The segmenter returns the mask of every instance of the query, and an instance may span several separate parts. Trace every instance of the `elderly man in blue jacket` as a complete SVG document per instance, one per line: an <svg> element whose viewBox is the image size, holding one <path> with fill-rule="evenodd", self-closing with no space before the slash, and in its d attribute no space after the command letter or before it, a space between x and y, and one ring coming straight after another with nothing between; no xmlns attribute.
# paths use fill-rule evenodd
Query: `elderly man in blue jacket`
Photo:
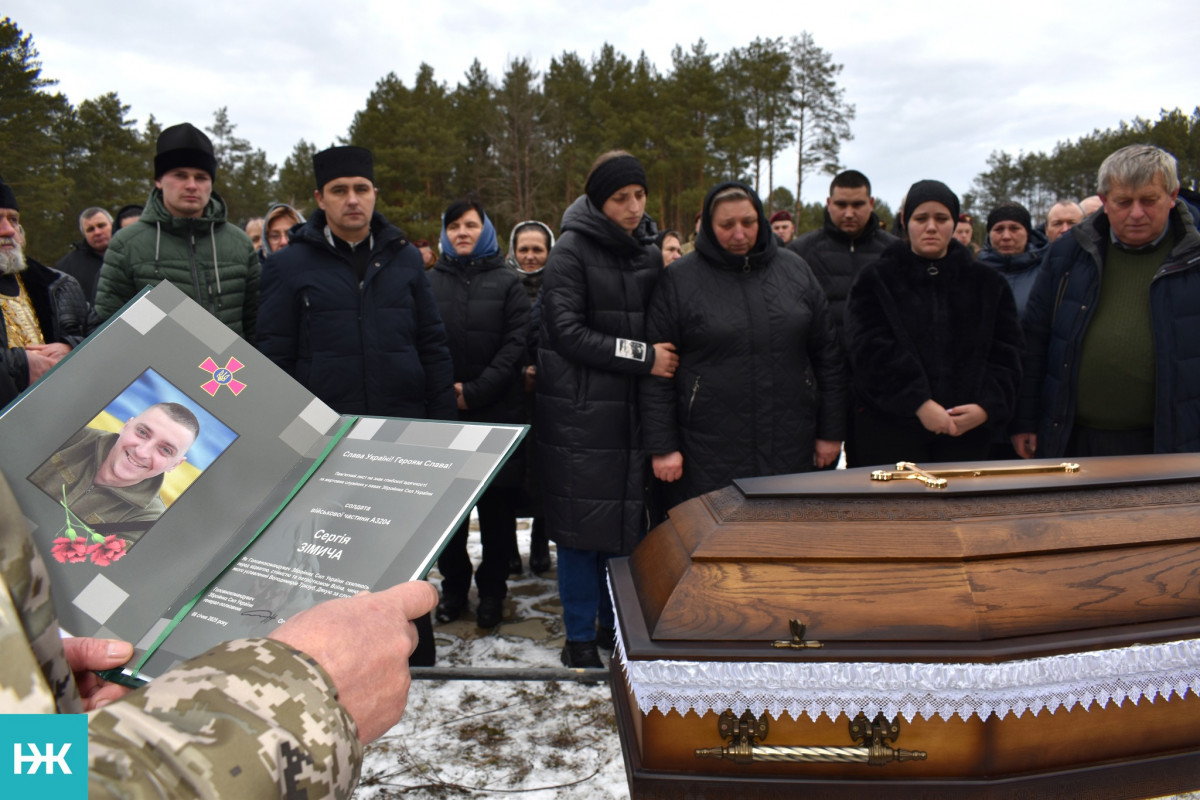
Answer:
<svg viewBox="0 0 1200 800"><path fill-rule="evenodd" d="M1023 322L1026 338L1023 382L1017 415L1011 428L1013 445L1020 456L1071 457L1200 451L1200 341L1195 334L1200 312L1200 237L1188 205L1178 198L1180 188L1175 157L1156 147L1140 144L1119 149L1102 162L1097 180L1104 208L1053 242L1031 294Z"/></svg>

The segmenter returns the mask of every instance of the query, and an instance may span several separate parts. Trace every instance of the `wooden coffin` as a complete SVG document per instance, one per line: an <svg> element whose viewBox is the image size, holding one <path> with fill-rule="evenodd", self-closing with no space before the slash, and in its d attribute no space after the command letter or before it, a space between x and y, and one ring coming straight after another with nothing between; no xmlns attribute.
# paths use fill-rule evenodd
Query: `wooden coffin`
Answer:
<svg viewBox="0 0 1200 800"><path fill-rule="evenodd" d="M628 557L609 562L619 633L612 669L613 692L632 797L861 797L883 791L882 797L1153 797L1200 788L1200 454L1082 460L1075 471L947 477L943 489L900 475L873 481L868 469L749 479L681 505ZM1030 462L992 462L986 468L1030 466Z"/></svg>

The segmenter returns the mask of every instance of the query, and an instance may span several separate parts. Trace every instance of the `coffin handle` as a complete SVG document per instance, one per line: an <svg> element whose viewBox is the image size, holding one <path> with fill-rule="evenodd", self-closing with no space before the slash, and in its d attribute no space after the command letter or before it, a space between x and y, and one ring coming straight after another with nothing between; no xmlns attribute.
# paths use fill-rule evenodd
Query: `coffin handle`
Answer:
<svg viewBox="0 0 1200 800"><path fill-rule="evenodd" d="M758 762L823 763L860 763L878 767L893 762L927 760L927 752L892 748L887 743L895 741L899 737L900 728L899 719L887 720L881 713L871 722L861 713L850 722L849 737L862 744L858 746L769 746L761 744L770 729L766 714L756 717L748 710L739 718L730 710L725 710L718 719L718 731L728 744L724 747L700 748L695 750L695 758L725 758L741 764Z"/></svg>

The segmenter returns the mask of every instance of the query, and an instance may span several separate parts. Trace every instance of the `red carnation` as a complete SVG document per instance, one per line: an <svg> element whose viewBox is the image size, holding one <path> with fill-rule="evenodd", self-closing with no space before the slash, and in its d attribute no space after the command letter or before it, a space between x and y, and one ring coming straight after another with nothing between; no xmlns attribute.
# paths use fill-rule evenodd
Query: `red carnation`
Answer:
<svg viewBox="0 0 1200 800"><path fill-rule="evenodd" d="M98 566L107 566L123 557L126 553L126 541L114 535L109 535L101 542L88 546L87 551L91 558L92 562Z"/></svg>
<svg viewBox="0 0 1200 800"><path fill-rule="evenodd" d="M61 563L78 563L88 560L89 546L85 537L78 537L74 539L60 537L55 539L53 543L52 554L55 559Z"/></svg>

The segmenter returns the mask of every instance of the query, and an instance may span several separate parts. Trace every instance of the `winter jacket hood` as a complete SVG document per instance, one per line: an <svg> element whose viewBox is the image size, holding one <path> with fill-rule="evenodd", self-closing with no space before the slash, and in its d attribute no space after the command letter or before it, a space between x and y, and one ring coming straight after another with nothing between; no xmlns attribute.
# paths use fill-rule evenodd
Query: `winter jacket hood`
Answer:
<svg viewBox="0 0 1200 800"><path fill-rule="evenodd" d="M546 224L536 220L526 220L516 224L510 232L508 254L506 262L510 268L516 271L522 276L531 276L540 275L545 266L533 271L525 271L519 264L516 253L518 231L527 226L536 226L545 232L547 239L547 254L552 250L555 243L555 237L552 230Z"/></svg>
<svg viewBox="0 0 1200 800"><path fill-rule="evenodd" d="M267 234L273 220L285 211L295 216L298 221L296 225L301 225L306 221L304 215L297 209L287 203L275 203L270 206L264 218L261 251L263 259L273 253ZM289 242L292 234L289 229Z"/></svg>
<svg viewBox="0 0 1200 800"><path fill-rule="evenodd" d="M646 213L632 234L626 232L594 206L586 195L582 195L564 211L561 227L563 232L572 231L577 232L612 250L619 256L627 257L640 255L646 246L653 244L658 232L654 222Z"/></svg>
<svg viewBox="0 0 1200 800"><path fill-rule="evenodd" d="M764 212L761 201L753 190L748 186L739 182L725 182L713 187L706 196L703 208L701 228L696 240L696 249L709 263L731 269L761 268L773 259L779 248L778 239L774 236ZM737 255L727 251L719 245L712 224L712 200L719 193L732 188L741 189L748 194L758 216L758 230L754 247L746 255Z"/></svg>
<svg viewBox="0 0 1200 800"><path fill-rule="evenodd" d="M994 249L988 236L978 256L979 260L1002 273L1018 273L1034 269L1041 263L1049 243L1047 236L1039 230L1033 228L1029 233L1027 248L1023 252L1012 255L1003 255Z"/></svg>

